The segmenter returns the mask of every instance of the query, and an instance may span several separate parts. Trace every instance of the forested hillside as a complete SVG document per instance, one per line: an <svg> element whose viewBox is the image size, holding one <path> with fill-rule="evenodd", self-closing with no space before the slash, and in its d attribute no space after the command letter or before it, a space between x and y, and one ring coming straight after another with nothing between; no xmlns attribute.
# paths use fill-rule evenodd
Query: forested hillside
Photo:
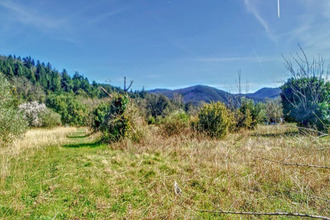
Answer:
<svg viewBox="0 0 330 220"><path fill-rule="evenodd" d="M13 56L0 56L0 72L4 74L16 88L18 93L22 99L30 101L31 100L37 100L42 101L46 94L55 93L69 93L92 98L96 97L101 98L105 96L106 94L97 88L102 84L99 84L94 81L90 82L87 77L85 77L77 72L74 73L72 78L64 68L61 72L52 67L52 66L49 62L46 64L38 60L35 60L29 56L24 58ZM116 91L120 91L120 88L115 87L105 84L101 86L109 92Z"/></svg>

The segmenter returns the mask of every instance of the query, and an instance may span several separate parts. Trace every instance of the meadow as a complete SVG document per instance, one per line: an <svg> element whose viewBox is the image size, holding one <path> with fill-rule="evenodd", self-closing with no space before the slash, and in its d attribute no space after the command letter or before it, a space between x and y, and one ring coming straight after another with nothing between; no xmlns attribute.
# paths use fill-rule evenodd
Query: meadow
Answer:
<svg viewBox="0 0 330 220"><path fill-rule="evenodd" d="M293 125L260 125L253 131L243 130L237 133L232 133L221 139L213 139L190 132L171 136L163 135L157 126L147 126L144 131L144 138L136 143L128 139L108 145L100 142L100 134L91 132L85 128L63 127L51 129L30 129L23 139L15 141L10 147L0 148L0 219L7 219L111 219L140 219L222 219L253 218L269 219L271 216L251 216L227 215L211 212L220 210L254 212L283 212L306 213L312 215L330 216L330 182L329 159L330 141L329 137L319 138L310 134L302 133ZM173 187L176 181L181 190L182 194L176 194Z"/></svg>

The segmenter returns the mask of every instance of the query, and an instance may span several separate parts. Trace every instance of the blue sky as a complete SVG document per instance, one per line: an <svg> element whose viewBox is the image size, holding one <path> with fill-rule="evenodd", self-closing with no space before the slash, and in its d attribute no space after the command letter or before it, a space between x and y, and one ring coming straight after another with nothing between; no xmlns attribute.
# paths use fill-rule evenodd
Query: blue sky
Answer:
<svg viewBox="0 0 330 220"><path fill-rule="evenodd" d="M280 17L278 17L277 0L99 0L95 1L85 0L0 0L0 54L4 55L15 54L21 56L30 56L45 62L49 62L58 70L67 69L71 75L76 71L98 82L110 81L114 85L122 86L123 76L134 80L133 89L173 88L177 88L200 84L213 86L232 92L237 92L237 80L238 70L241 70L243 88L251 92L265 86L272 87L278 86L289 76L283 65L282 53L287 56L298 51L298 42L310 57L321 55L328 60L330 56L330 0L280 0Z"/></svg>

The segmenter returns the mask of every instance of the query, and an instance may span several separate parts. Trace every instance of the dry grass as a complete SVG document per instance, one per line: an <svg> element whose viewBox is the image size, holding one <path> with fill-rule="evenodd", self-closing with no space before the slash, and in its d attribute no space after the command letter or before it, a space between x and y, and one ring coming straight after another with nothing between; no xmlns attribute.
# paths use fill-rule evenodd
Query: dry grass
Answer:
<svg viewBox="0 0 330 220"><path fill-rule="evenodd" d="M171 184L175 181L179 182L185 195L180 201L180 205L164 216L172 216L191 217L198 214L192 210L199 208L214 210L220 208L226 210L269 211L288 210L294 212L307 212L311 210L316 213L330 214L328 203L330 198L330 181L329 170L323 169L292 167L270 162L261 158L285 162L326 166L330 165L329 151L330 143L329 139L319 139L314 136L299 134L297 128L293 126L286 127L279 125L275 126L261 126L255 131L245 131L235 134L231 134L223 140L213 140L205 137L197 138L192 138L188 135L181 135L173 137L150 136L141 146L129 142L116 144L113 148L141 155L162 155L166 158L171 158L172 163L166 163L167 169L175 171L177 175L168 176L161 169L155 174L161 178L155 185L167 185L168 193L172 190ZM194 197L202 190L205 194L202 199L196 201ZM161 204L157 204L154 208L155 212ZM183 214L184 210L190 213ZM155 196L160 193L156 191ZM178 198L171 198L175 201Z"/></svg>
<svg viewBox="0 0 330 220"><path fill-rule="evenodd" d="M225 139L217 140L191 135L182 135L167 137L160 135L156 127L144 128L144 137L139 144L128 140L108 146L93 142L91 137L87 137L82 140L68 140L64 137L62 144L69 143L61 147L37 148L23 158L14 160L15 167L10 168L11 177L2 178L0 202L0 217L51 218L57 214L57 218L125 218L134 219L140 218L153 219L202 218L219 218L215 213L200 213L196 210L214 210L218 209L236 211L269 212L279 211L308 213L329 216L330 181L329 170L306 167L287 166L262 159L276 160L284 162L330 166L329 151L330 143L329 138L319 139L313 136L299 134L295 127L273 126L260 126L256 131L246 131L228 135ZM182 196L175 195L173 185L176 180L182 191ZM53 140L50 134L51 141L43 141L47 146ZM229 215L220 218L234 218Z"/></svg>
<svg viewBox="0 0 330 220"><path fill-rule="evenodd" d="M12 147L10 148L16 148L19 152L22 148L26 149L27 148L48 147L46 146L62 145L66 143L68 143L69 140L68 140L67 136L77 131L77 128L73 127L57 127L59 128L49 129L33 129L29 130L23 138L14 142Z"/></svg>
<svg viewBox="0 0 330 220"><path fill-rule="evenodd" d="M77 128L71 127L59 127L52 129L32 129L27 132L22 138L15 141L8 146L4 147L0 147L0 178L3 179L8 173L11 162L10 160L14 157L19 157L20 154L24 153L23 157L24 156L28 157L33 151L37 149L42 148L49 146L57 146L65 144L70 141L66 136L77 131Z"/></svg>

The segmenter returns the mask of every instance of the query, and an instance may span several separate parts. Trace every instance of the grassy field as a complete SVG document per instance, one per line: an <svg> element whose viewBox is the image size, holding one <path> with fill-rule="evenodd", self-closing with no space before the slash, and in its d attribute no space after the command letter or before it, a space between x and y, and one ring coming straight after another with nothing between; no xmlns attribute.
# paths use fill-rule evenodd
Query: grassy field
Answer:
<svg viewBox="0 0 330 220"><path fill-rule="evenodd" d="M86 129L66 128L59 128L51 130L30 130L24 139L16 142L10 148L0 148L0 219L86 219L95 218L100 219L119 218L174 219L179 218L236 219L240 216L204 213L199 210L220 210L263 212L273 212L277 211L306 213L330 216L330 169L290 165L282 163L294 163L324 166L330 166L330 139L299 134L298 129L277 125L279 126L259 126L256 131L247 131L228 135L224 140L215 140L187 135L167 137L160 135L157 128L149 129L141 143L133 143L128 140L108 146L99 142L97 134L90 135ZM182 195L175 195L173 187L176 180L182 191ZM248 216L252 219L257 217Z"/></svg>

